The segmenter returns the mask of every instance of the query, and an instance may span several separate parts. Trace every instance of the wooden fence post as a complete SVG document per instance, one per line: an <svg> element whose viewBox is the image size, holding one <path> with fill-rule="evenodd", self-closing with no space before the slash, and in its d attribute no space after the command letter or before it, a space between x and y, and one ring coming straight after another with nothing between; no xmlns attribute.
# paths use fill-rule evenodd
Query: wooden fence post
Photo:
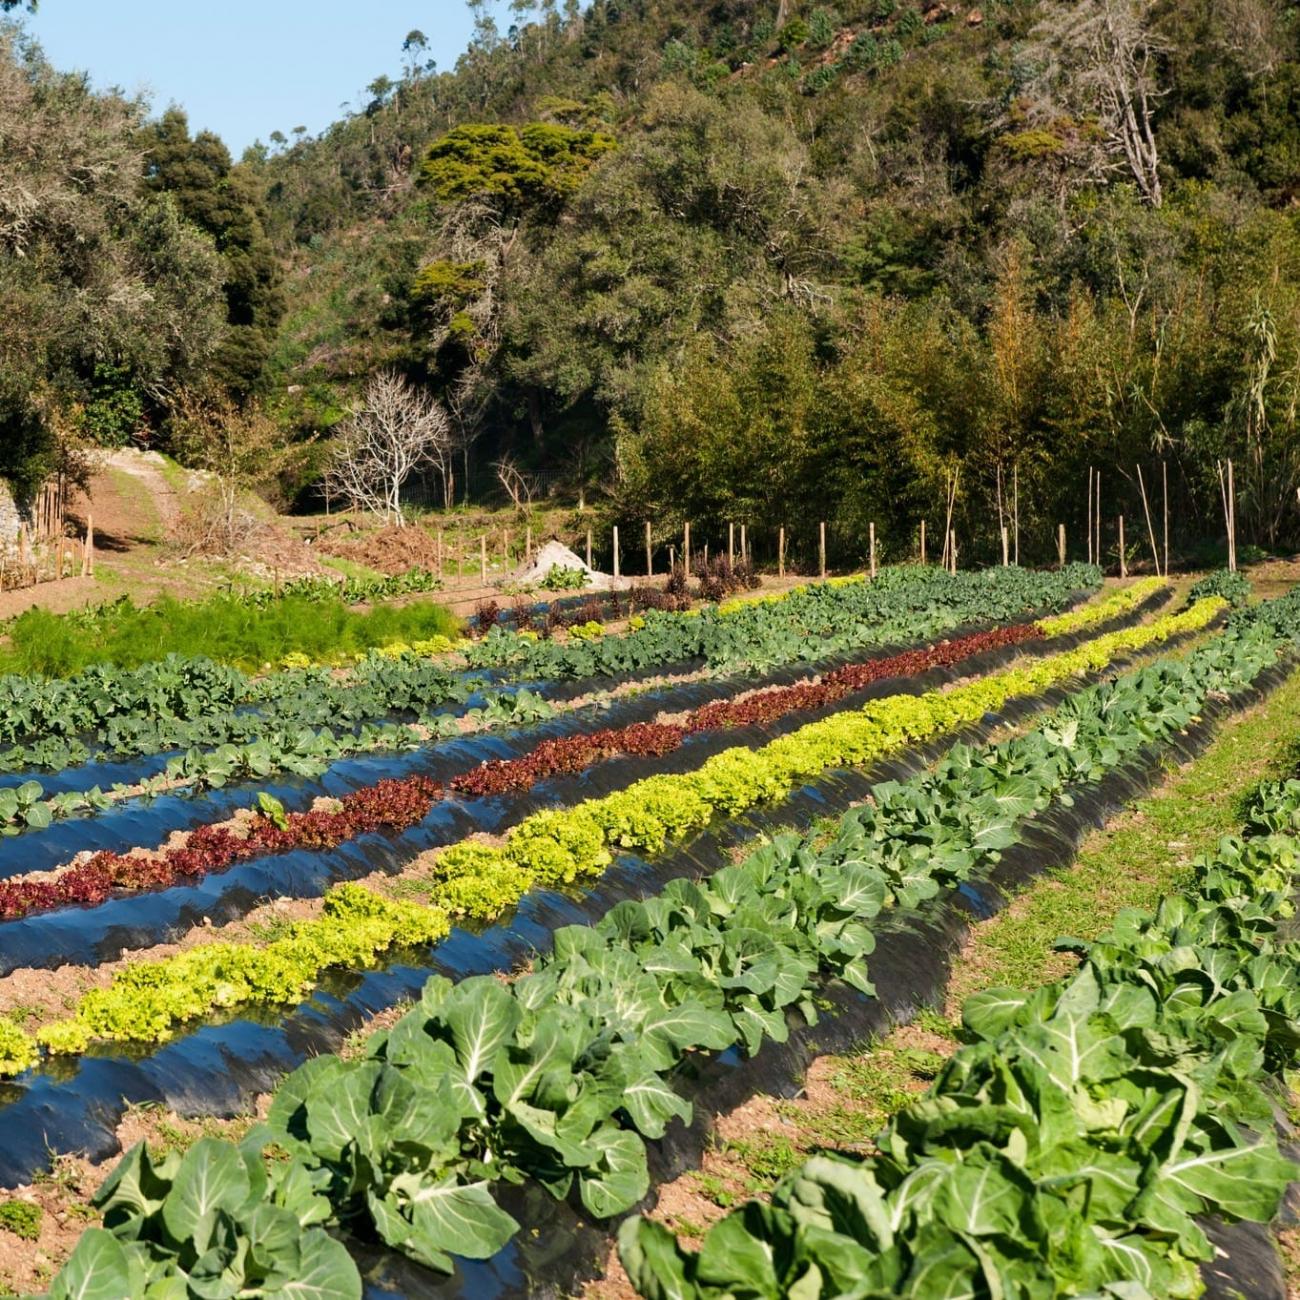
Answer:
<svg viewBox="0 0 1300 1300"><path fill-rule="evenodd" d="M1127 578L1125 551L1124 519L1121 513L1117 518L1118 530L1119 565L1121 579Z"/></svg>
<svg viewBox="0 0 1300 1300"><path fill-rule="evenodd" d="M508 572L509 567L509 553L510 533L508 529L503 529L502 538L502 568L503 574Z"/></svg>
<svg viewBox="0 0 1300 1300"><path fill-rule="evenodd" d="M1141 468L1139 463L1137 470L1139 484L1145 520L1147 525L1150 544L1152 549L1154 567L1157 576L1165 576L1161 574L1160 556L1156 541L1154 529Z"/></svg>
<svg viewBox="0 0 1300 1300"><path fill-rule="evenodd" d="M1093 469L1090 464L1088 472L1087 507L1087 539L1086 554L1088 563L1093 564Z"/></svg>
<svg viewBox="0 0 1300 1300"><path fill-rule="evenodd" d="M951 569L951 573L955 576L958 571L957 550L956 534L954 529L949 529L949 549Z"/></svg>
<svg viewBox="0 0 1300 1300"><path fill-rule="evenodd" d="M616 580L620 578L620 559L619 528L615 524L612 529L613 541L613 576Z"/></svg>
<svg viewBox="0 0 1300 1300"><path fill-rule="evenodd" d="M1004 525L1000 528L1001 539L1002 561L1002 567L1008 567L1009 563L1008 542L1008 528Z"/></svg>
<svg viewBox="0 0 1300 1300"><path fill-rule="evenodd" d="M876 539L875 526L874 522L869 522L869 555L870 577L874 580L877 575L876 550Z"/></svg>
<svg viewBox="0 0 1300 1300"><path fill-rule="evenodd" d="M920 522L920 549L919 547L920 563L926 565L926 522L923 517Z"/></svg>
<svg viewBox="0 0 1300 1300"><path fill-rule="evenodd" d="M1058 525L1058 536L1057 540L1058 554L1058 561L1061 568L1064 568L1066 563L1066 532L1064 522Z"/></svg>
<svg viewBox="0 0 1300 1300"><path fill-rule="evenodd" d="M83 576L94 576L94 540L93 515L88 511L87 518L85 545L83 556Z"/></svg>
<svg viewBox="0 0 1300 1300"><path fill-rule="evenodd" d="M684 524L683 556L684 558L684 572L687 579L690 577L691 557L690 546L690 522L688 519Z"/></svg>
<svg viewBox="0 0 1300 1300"><path fill-rule="evenodd" d="M1167 579L1169 570L1169 520L1167 474L1166 462L1162 460L1163 516L1163 574Z"/></svg>
<svg viewBox="0 0 1300 1300"><path fill-rule="evenodd" d="M778 576L783 579L785 575L785 528L783 524L779 529L778 558Z"/></svg>
<svg viewBox="0 0 1300 1300"><path fill-rule="evenodd" d="M488 572L487 547L487 536L486 531L480 536L480 561L481 581L484 586L487 582Z"/></svg>
<svg viewBox="0 0 1300 1300"><path fill-rule="evenodd" d="M646 565L646 574L647 578L653 577L653 561L652 528L650 521L645 521L645 543Z"/></svg>
<svg viewBox="0 0 1300 1300"><path fill-rule="evenodd" d="M531 564L533 551L533 545L531 524L526 528L526 550L525 557L526 563Z"/></svg>
<svg viewBox="0 0 1300 1300"><path fill-rule="evenodd" d="M1235 494L1233 462L1230 457L1227 462L1228 480L1229 522L1229 567L1232 572L1237 572L1237 558L1235 524Z"/></svg>
<svg viewBox="0 0 1300 1300"><path fill-rule="evenodd" d="M439 579L443 578L444 572L444 532L439 528L436 538L436 572Z"/></svg>
<svg viewBox="0 0 1300 1300"><path fill-rule="evenodd" d="M741 537L741 544L740 549L742 562L749 560L749 552L747 534L747 525L742 522L740 531Z"/></svg>
<svg viewBox="0 0 1300 1300"><path fill-rule="evenodd" d="M729 522L728 527L728 565L734 567L735 559L734 547L735 535L735 527L734 522Z"/></svg>
<svg viewBox="0 0 1300 1300"><path fill-rule="evenodd" d="M586 529L586 564L588 569L592 569L592 529Z"/></svg>
<svg viewBox="0 0 1300 1300"><path fill-rule="evenodd" d="M1093 514L1095 532L1094 551L1094 564L1104 569L1101 540L1102 536L1101 491L1102 474L1099 468L1095 475L1095 506Z"/></svg>
<svg viewBox="0 0 1300 1300"><path fill-rule="evenodd" d="M819 570L821 579L825 580L827 575L826 560L826 548L825 521L819 522Z"/></svg>

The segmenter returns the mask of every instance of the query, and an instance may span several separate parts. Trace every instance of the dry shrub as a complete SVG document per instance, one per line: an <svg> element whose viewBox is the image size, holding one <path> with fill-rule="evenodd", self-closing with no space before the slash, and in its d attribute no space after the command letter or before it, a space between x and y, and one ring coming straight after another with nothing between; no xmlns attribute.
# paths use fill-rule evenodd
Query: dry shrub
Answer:
<svg viewBox="0 0 1300 1300"><path fill-rule="evenodd" d="M267 524L242 501L240 491L230 482L215 479L192 493L185 499L176 529L176 541L184 556L229 557L248 554L256 550L266 531Z"/></svg>

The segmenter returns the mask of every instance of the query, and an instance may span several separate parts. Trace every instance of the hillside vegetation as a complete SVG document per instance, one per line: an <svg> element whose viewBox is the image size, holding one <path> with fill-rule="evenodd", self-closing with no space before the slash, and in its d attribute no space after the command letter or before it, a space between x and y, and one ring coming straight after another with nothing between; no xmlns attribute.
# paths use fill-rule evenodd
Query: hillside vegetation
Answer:
<svg viewBox="0 0 1300 1300"><path fill-rule="evenodd" d="M367 104L318 136L275 139L234 165L168 114L144 155L190 150L244 217L238 226L195 203L176 166L146 165L145 210L212 234L226 266L203 274L223 290L205 318L223 314L196 378L262 403L298 439L332 427L373 371L395 366L447 406L457 444L455 493L494 487L492 464L507 455L547 485L603 492L614 516L717 523L827 518L838 546L855 551L874 520L886 551L906 550L918 515L942 516L949 473L961 466L956 524L987 557L994 551L997 494L1015 475L1029 557L1051 553L1057 520L1082 537L1089 465L1102 467L1105 514L1123 511L1142 529L1135 469L1167 463L1176 537L1188 542L1220 533L1218 458L1235 459L1239 533L1267 547L1295 543L1300 522L1300 287L1295 202L1300 155L1300 7L1289 0L993 0L979 6L921 0L844 0L840 3L515 0L508 28L480 1L474 41L450 72L431 66L422 34L407 35L401 79L376 78ZM144 395L145 416L165 435L170 413L155 361L124 350L110 365L60 362L95 411L104 385ZM6 76L31 81L12 46Z"/></svg>

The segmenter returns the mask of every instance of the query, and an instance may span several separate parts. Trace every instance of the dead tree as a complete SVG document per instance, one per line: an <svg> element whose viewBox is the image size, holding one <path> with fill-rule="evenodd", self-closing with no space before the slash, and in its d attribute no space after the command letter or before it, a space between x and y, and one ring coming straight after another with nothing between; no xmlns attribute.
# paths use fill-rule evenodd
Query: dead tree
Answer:
<svg viewBox="0 0 1300 1300"><path fill-rule="evenodd" d="M326 480L331 494L345 498L353 508L372 512L391 524L402 525L404 520L400 497L402 486L418 469L444 467L451 452L450 421L444 408L428 394L412 386L398 372L386 371L372 377L366 387L363 401L345 422L336 442Z"/></svg>

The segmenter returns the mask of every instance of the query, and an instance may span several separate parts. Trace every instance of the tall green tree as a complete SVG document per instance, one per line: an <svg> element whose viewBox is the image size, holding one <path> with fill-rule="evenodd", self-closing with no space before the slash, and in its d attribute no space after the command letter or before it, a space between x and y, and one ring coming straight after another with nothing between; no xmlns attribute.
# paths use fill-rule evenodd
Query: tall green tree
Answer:
<svg viewBox="0 0 1300 1300"><path fill-rule="evenodd" d="M170 195L183 217L211 236L224 264L224 288L228 329L211 368L212 380L237 397L246 397L258 388L274 341L274 332L284 311L280 264L265 228L262 193L256 171L243 164L233 164L225 144L213 133L204 130L191 137L185 112L173 107L143 132L145 181L151 192Z"/></svg>

